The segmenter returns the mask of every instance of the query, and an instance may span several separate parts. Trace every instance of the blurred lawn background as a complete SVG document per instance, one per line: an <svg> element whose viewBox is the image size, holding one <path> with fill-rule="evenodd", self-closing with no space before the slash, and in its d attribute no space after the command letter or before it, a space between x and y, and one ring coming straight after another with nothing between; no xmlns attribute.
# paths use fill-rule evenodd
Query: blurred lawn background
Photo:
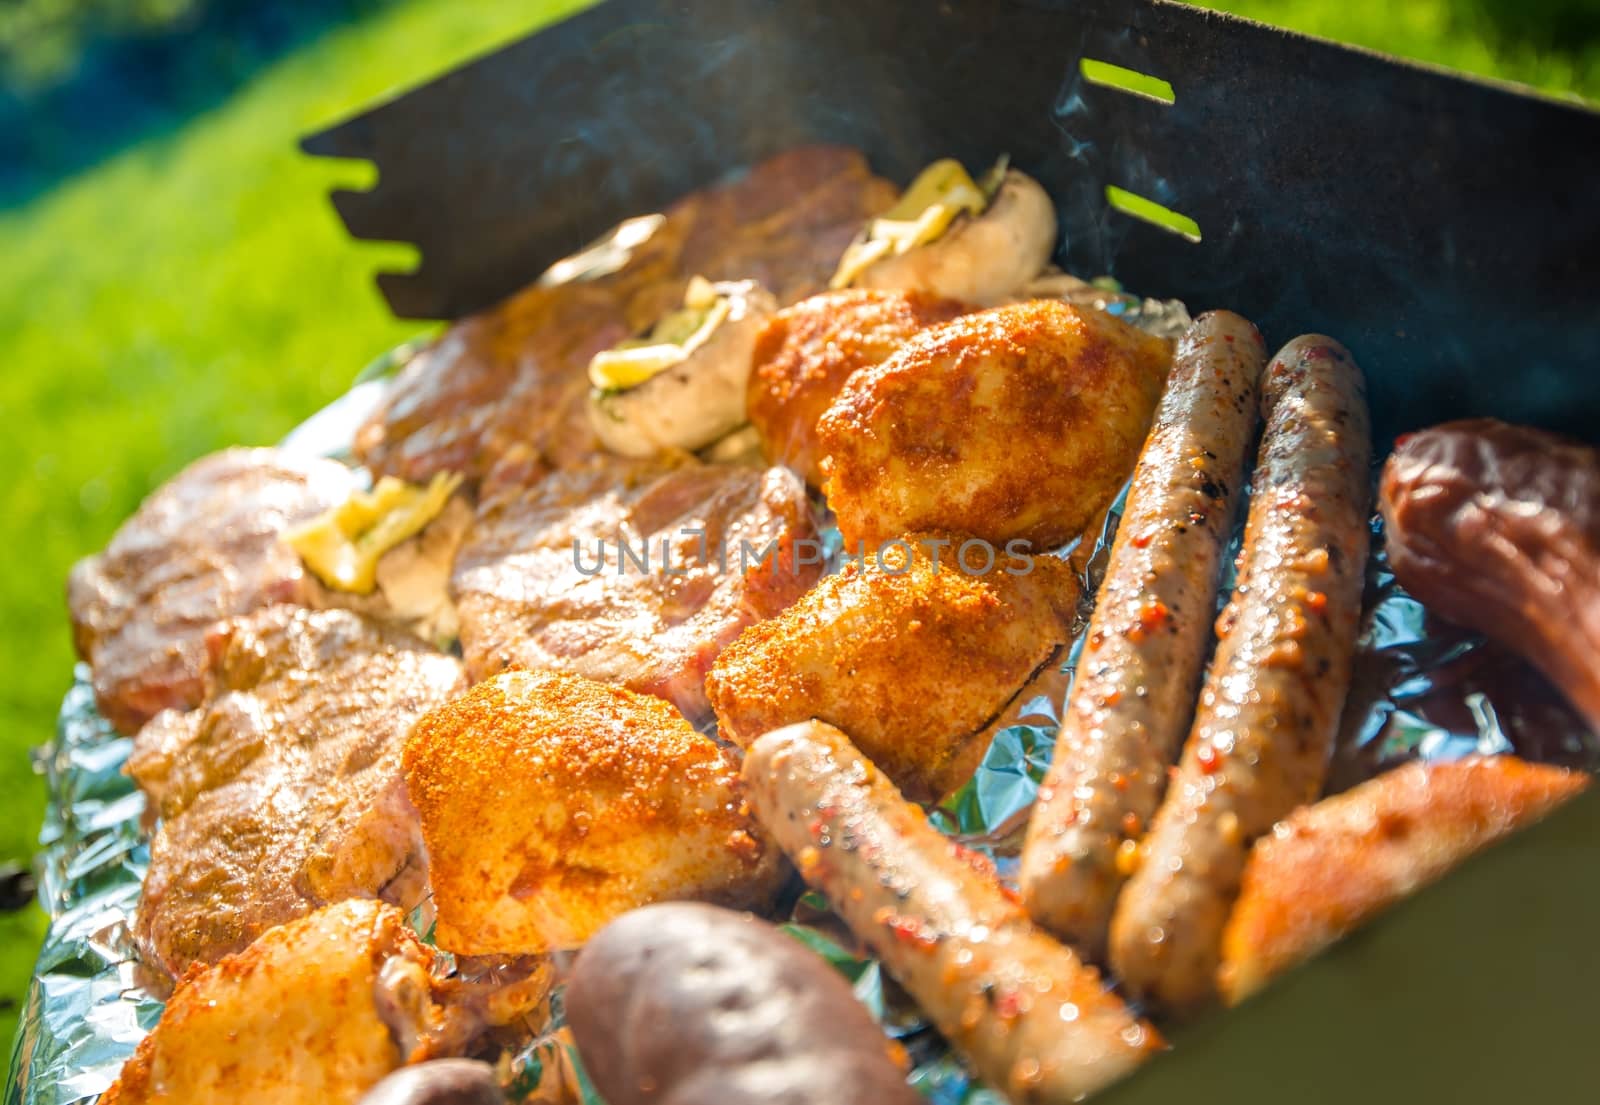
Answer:
<svg viewBox="0 0 1600 1105"><path fill-rule="evenodd" d="M61 587L72 561L100 547L148 491L192 458L232 443L269 443L344 388L367 361L419 329L389 317L370 281L372 270L406 262L403 248L354 243L345 236L325 197L330 186L364 183L362 167L321 164L296 154L295 139L378 96L418 81L581 6L585 0L369 0L338 5L338 17L300 15L266 36L235 38L199 19L200 0L8 0L0 8L0 433L0 518L8 528L9 568L0 578L0 794L11 813L0 821L0 860L29 861L43 808L43 788L31 771L28 750L48 737L73 661ZM1600 98L1600 48L1593 0L1235 0L1211 5L1268 22L1567 95ZM43 929L42 912L0 915L0 1040L9 1039ZM73 88L88 58L105 73L109 55L118 93ZM116 54L121 38L142 36L144 53Z"/></svg>

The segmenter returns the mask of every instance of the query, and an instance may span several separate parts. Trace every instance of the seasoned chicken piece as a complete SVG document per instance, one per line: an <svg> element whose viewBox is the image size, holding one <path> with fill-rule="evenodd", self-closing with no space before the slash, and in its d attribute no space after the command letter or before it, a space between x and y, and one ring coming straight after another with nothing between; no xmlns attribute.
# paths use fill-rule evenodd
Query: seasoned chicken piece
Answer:
<svg viewBox="0 0 1600 1105"><path fill-rule="evenodd" d="M153 965L175 977L194 962L209 963L242 948L267 928L344 898L384 896L409 908L421 895L423 874L419 834L399 770L403 740L414 718L446 700L460 682L460 663L402 632L382 629L352 613L278 606L224 624L209 643L213 653L206 704L188 714L169 710L143 728L127 766L161 817L134 929L141 951Z"/></svg>
<svg viewBox="0 0 1600 1105"><path fill-rule="evenodd" d="M966 315L916 335L884 363L854 374L816 427L828 498L846 542L875 545L908 531L961 532L999 544L1022 539L1039 551L1070 541L1115 494L1135 465L1170 365L1171 345L1102 313L1053 301L1038 301Z"/></svg>
<svg viewBox="0 0 1600 1105"><path fill-rule="evenodd" d="M683 457L677 462L613 462L557 473L530 488L507 487L485 497L473 529L458 556L452 586L460 616L462 645L469 674L476 681L509 667L567 671L664 697L695 719L709 712L702 684L720 650L750 624L785 609L819 576L821 556L803 487L788 471L707 465Z"/></svg>
<svg viewBox="0 0 1600 1105"><path fill-rule="evenodd" d="M784 464L803 475L810 486L821 487L823 480L815 438L816 424L850 376L859 369L880 364L912 336L933 325L956 317L972 308L925 293L851 290L813 296L781 311L769 321L756 340L746 401L748 417L760 435L764 454L771 463Z"/></svg>
<svg viewBox="0 0 1600 1105"><path fill-rule="evenodd" d="M964 784L984 752L986 725L1067 640L1079 589L1069 565L1054 557L996 557L979 541L915 534L824 579L784 614L750 628L722 654L706 682L722 735L745 747L770 730L811 718L849 729L858 747L911 798L934 801Z"/></svg>
<svg viewBox="0 0 1600 1105"><path fill-rule="evenodd" d="M438 1036L450 1034L454 1013L437 1002L430 978L434 955L406 927L400 911L374 901L348 901L269 930L245 950L183 976L153 1032L143 1039L111 1088L100 1099L101 1105L196 1105L212 1101L238 1105L352 1105L373 1085L400 1065L428 1057Z"/></svg>
<svg viewBox="0 0 1600 1105"><path fill-rule="evenodd" d="M458 471L477 481L510 454L525 449L556 464L583 463L597 448L589 420L587 367L590 357L649 326L681 298L688 278L697 274L712 280L757 280L786 303L824 287L838 257L864 220L894 202L895 187L871 173L862 154L840 147L808 147L779 154L729 182L689 195L669 209L663 222L619 271L587 281L563 284L539 283L456 325L401 373L387 402L357 434L356 453L372 470L421 483L438 471Z"/></svg>
<svg viewBox="0 0 1600 1105"><path fill-rule="evenodd" d="M1434 764L1409 763L1338 795L1297 810L1254 845L1245 870L1241 893L1225 930L1218 986L1229 1004L1243 1000L1279 974L1310 957L1482 849L1543 817L1590 785L1588 775L1504 756Z"/></svg>
<svg viewBox="0 0 1600 1105"><path fill-rule="evenodd" d="M465 954L533 954L579 946L607 922L632 908L659 900L698 899L750 909L766 905L781 876L776 853L758 835L743 803L736 764L716 743L696 732L676 710L659 699L566 674L507 671L421 718L407 743L404 760L407 787L419 813L428 850L438 945Z"/></svg>
<svg viewBox="0 0 1600 1105"><path fill-rule="evenodd" d="M70 574L68 593L77 650L91 664L99 709L121 733L131 734L162 709L194 707L202 695L206 633L218 621L275 603L308 603L314 587L295 552L279 544L278 536L289 526L310 519L344 498L356 486L348 470L334 461L300 458L272 449L236 449L213 454L193 463L151 495L121 527L104 552L79 562Z"/></svg>

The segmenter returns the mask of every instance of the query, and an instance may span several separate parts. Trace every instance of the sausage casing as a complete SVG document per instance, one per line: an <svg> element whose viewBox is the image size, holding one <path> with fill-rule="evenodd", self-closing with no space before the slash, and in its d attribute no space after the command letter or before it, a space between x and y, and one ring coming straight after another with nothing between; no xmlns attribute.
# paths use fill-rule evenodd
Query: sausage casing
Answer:
<svg viewBox="0 0 1600 1105"><path fill-rule="evenodd" d="M1237 585L1217 624L1218 641L1181 762L1141 850L1140 866L1121 892L1110 932L1110 961L1131 993L1181 1013L1213 999L1221 938L1252 842L1282 817L1320 793L1348 685L1359 616L1368 538L1370 431L1360 371L1346 350L1332 339L1310 334L1290 342L1270 363L1262 391L1267 420L1259 453Z"/></svg>
<svg viewBox="0 0 1600 1105"><path fill-rule="evenodd" d="M1257 418L1257 392L1267 350L1253 324L1221 310L1198 318L1180 340L1168 385L1139 461L1100 590L1049 770L1032 813L1021 861L1020 888L1032 918L1093 960L1102 957L1116 894L1123 881L1131 843L1141 837L1166 788L1167 772L1188 729L1214 614L1223 551Z"/></svg>
<svg viewBox="0 0 1600 1105"><path fill-rule="evenodd" d="M1600 730L1600 450L1536 429L1486 418L1440 425L1401 439L1385 465L1379 494L1389 563L1401 585L1432 612L1480 631L1527 658L1548 677L1595 728Z"/></svg>
<svg viewBox="0 0 1600 1105"><path fill-rule="evenodd" d="M748 748L743 771L752 807L809 884L822 891L849 926L990 1084L1005 1091L1015 1104L1072 1101L1118 1078L1161 1044L1160 1037L1106 988L1098 973L1029 921L1018 903L999 884L988 861L941 835L837 729L819 722L807 722L768 732Z"/></svg>
<svg viewBox="0 0 1600 1105"><path fill-rule="evenodd" d="M1437 879L1475 853L1542 817L1589 786L1589 775L1504 755L1451 762L1412 762L1293 813L1255 843L1244 873L1241 892L1224 933L1218 983L1225 1001L1234 1004L1416 890Z"/></svg>

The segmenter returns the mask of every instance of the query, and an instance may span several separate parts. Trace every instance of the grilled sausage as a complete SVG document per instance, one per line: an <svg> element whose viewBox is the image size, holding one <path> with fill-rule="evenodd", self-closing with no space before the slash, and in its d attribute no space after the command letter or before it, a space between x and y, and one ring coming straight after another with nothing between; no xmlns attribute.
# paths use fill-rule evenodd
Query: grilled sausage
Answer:
<svg viewBox="0 0 1600 1105"><path fill-rule="evenodd" d="M1600 450L1547 432L1487 418L1444 424L1401 439L1384 467L1380 494L1389 563L1400 583L1432 612L1478 630L1527 658L1555 684L1595 729L1600 729Z"/></svg>
<svg viewBox="0 0 1600 1105"><path fill-rule="evenodd" d="M1255 844L1244 874L1241 893L1225 930L1218 981L1223 997L1232 1005L1421 887L1436 880L1470 856L1544 816L1589 786L1588 775L1505 755L1446 763L1409 763L1343 793L1295 811Z"/></svg>
<svg viewBox="0 0 1600 1105"><path fill-rule="evenodd" d="M1257 416L1257 390L1267 350L1252 324L1230 312L1214 312L1197 319L1180 341L1169 382L1134 475L1048 773L1031 816L1021 861L1020 888L1032 918L1093 960L1102 958L1113 905L1132 849L1161 800L1168 773L1188 726L1207 648L1219 580L1219 566Z"/></svg>
<svg viewBox="0 0 1600 1105"><path fill-rule="evenodd" d="M1018 1104L1072 1101L1116 1079L1161 1045L1160 1037L1106 990L1098 972L1033 925L994 877L992 865L940 834L836 728L812 721L769 732L748 748L743 771L755 814L794 861L807 882L824 893L855 934L866 943L981 1076Z"/></svg>
<svg viewBox="0 0 1600 1105"><path fill-rule="evenodd" d="M359 1100L358 1105L504 1105L508 1101L495 1076L495 1069L488 1063L470 1059L450 1058L430 1061L402 1068L380 1081Z"/></svg>
<svg viewBox="0 0 1600 1105"><path fill-rule="evenodd" d="M1367 550L1370 434L1360 372L1344 347L1323 336L1304 336L1281 349L1267 370L1263 397L1267 420L1254 479L1238 584L1217 624L1218 643L1178 771L1141 850L1141 865L1121 893L1110 930L1110 962L1131 992L1177 1013L1190 1011L1214 997L1221 936L1252 842L1286 814L1319 794L1349 681Z"/></svg>
<svg viewBox="0 0 1600 1105"><path fill-rule="evenodd" d="M694 903L669 903L638 909L612 922L585 946L567 985L566 1010L586 1070L609 1105L917 1105L922 1097L904 1081L903 1050L886 1037L844 977L799 941L751 915Z"/></svg>

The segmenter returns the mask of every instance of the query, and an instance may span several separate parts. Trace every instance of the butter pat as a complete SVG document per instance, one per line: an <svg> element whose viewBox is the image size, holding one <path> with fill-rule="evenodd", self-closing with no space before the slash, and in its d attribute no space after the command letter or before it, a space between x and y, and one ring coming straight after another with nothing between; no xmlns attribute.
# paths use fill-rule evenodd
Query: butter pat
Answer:
<svg viewBox="0 0 1600 1105"><path fill-rule="evenodd" d="M284 532L283 540L300 555L307 568L329 588L359 594L371 594L377 585L378 562L384 554L420 532L440 513L462 480L458 473L438 473L427 486L410 484L393 477L383 477L372 490L355 492L348 500L310 521Z"/></svg>
<svg viewBox="0 0 1600 1105"><path fill-rule="evenodd" d="M591 360L588 372L591 384L602 391L626 390L640 385L669 368L684 361L707 342L729 315L731 307L727 298L718 294L714 285L699 275L689 280L683 308L669 313L658 322L647 337L625 341L614 348L597 353Z"/></svg>
<svg viewBox="0 0 1600 1105"><path fill-rule="evenodd" d="M870 223L865 233L847 248L829 287L835 289L850 287L868 266L886 257L901 254L941 238L960 214L982 215L1004 172L1004 161L978 185L958 160L944 159L930 165L920 173L892 208Z"/></svg>

